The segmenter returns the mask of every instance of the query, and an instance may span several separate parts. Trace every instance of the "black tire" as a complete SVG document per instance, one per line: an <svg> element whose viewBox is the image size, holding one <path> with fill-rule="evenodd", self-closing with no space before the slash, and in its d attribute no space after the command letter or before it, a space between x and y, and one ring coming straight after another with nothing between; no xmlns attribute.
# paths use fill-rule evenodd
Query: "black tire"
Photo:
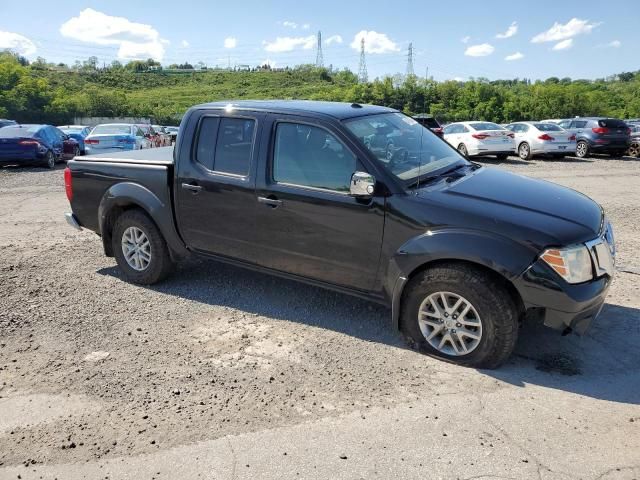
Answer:
<svg viewBox="0 0 640 480"><path fill-rule="evenodd" d="M468 151L465 144L459 144L457 148L458 152L465 157L468 158Z"/></svg>
<svg viewBox="0 0 640 480"><path fill-rule="evenodd" d="M504 284L499 278L471 265L460 263L451 263L428 269L414 277L407 286L403 298L400 322L402 331L412 345L423 353L465 366L490 369L498 367L509 358L517 342L519 323L519 314L515 303ZM469 301L478 313L482 327L482 333L478 346L468 354L458 356L445 354L429 344L422 333L418 321L418 314L422 301L435 292L450 292L463 297Z"/></svg>
<svg viewBox="0 0 640 480"><path fill-rule="evenodd" d="M522 142L518 147L518 155L520 159L525 160L531 160L533 155L532 154L530 146L527 142Z"/></svg>
<svg viewBox="0 0 640 480"><path fill-rule="evenodd" d="M509 155L507 154L497 154L496 156L499 161L503 161L507 160L507 159Z"/></svg>
<svg viewBox="0 0 640 480"><path fill-rule="evenodd" d="M54 153L50 150L45 154L45 157L43 165L44 167L50 169L54 169L56 164L56 157Z"/></svg>
<svg viewBox="0 0 640 480"><path fill-rule="evenodd" d="M132 283L148 285L156 283L166 278L172 270L174 265L170 257L168 248L164 239L156 225L146 213L138 209L126 211L117 218L112 235L112 247L116 260L126 279ZM130 227L136 227L141 230L149 240L150 248L150 261L144 270L137 270L130 266L125 257L121 243L124 232Z"/></svg>
<svg viewBox="0 0 640 480"><path fill-rule="evenodd" d="M588 158L589 156L589 147L587 142L583 140L581 140L577 142L576 147L576 157L581 158Z"/></svg>

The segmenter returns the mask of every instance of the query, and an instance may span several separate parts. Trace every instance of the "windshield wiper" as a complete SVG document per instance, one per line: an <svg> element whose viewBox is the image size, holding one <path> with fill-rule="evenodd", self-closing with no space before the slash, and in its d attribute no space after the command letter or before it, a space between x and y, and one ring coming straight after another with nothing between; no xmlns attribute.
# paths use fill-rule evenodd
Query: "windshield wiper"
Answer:
<svg viewBox="0 0 640 480"><path fill-rule="evenodd" d="M450 177L455 172L468 165L463 163L455 166L437 174L431 175L422 176L417 178L412 182L407 185L407 188L412 188L417 187L421 184L429 182L429 183L435 180L446 177ZM465 175L457 175L461 177Z"/></svg>

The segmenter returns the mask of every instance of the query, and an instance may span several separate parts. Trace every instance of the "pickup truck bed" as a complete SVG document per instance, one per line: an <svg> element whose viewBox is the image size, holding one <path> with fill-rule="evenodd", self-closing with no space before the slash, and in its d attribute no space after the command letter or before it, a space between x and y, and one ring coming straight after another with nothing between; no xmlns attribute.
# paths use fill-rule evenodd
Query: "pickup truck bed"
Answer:
<svg viewBox="0 0 640 480"><path fill-rule="evenodd" d="M142 163L146 165L150 164L159 165L172 165L174 162L173 153L174 147L166 147L137 150L124 150L121 152L115 152L84 156L74 158L75 161L107 162L120 163L118 162L131 163Z"/></svg>

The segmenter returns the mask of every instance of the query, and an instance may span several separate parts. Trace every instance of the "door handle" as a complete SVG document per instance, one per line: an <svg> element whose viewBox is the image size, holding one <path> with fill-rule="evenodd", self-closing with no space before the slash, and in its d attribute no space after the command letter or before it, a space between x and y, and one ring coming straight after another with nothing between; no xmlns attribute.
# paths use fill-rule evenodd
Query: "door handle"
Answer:
<svg viewBox="0 0 640 480"><path fill-rule="evenodd" d="M202 188L201 186L187 183L182 183L181 185L182 189L191 191L192 193L196 194L200 192Z"/></svg>
<svg viewBox="0 0 640 480"><path fill-rule="evenodd" d="M262 197L258 197L258 202L262 204L264 204L273 208L275 208L281 205L283 200L279 200L275 198Z"/></svg>

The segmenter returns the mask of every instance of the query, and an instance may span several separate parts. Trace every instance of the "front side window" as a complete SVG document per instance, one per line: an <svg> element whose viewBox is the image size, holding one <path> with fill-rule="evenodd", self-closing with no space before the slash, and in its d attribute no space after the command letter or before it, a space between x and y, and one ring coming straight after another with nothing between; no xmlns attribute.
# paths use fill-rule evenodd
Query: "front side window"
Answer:
<svg viewBox="0 0 640 480"><path fill-rule="evenodd" d="M573 121L572 126L572 128L582 128L586 127L587 121Z"/></svg>
<svg viewBox="0 0 640 480"><path fill-rule="evenodd" d="M426 176L434 175L437 170L446 170L455 166L461 166L468 163L462 156L429 130L411 118L400 113L387 113L358 117L344 122L346 126L386 169L401 180L407 185L412 184ZM449 134L456 127L464 128L460 124L447 127Z"/></svg>
<svg viewBox="0 0 640 480"><path fill-rule="evenodd" d="M351 176L357 169L357 158L335 136L324 129L310 125L285 122L279 122L276 128L272 172L274 182L345 192L349 191Z"/></svg>

